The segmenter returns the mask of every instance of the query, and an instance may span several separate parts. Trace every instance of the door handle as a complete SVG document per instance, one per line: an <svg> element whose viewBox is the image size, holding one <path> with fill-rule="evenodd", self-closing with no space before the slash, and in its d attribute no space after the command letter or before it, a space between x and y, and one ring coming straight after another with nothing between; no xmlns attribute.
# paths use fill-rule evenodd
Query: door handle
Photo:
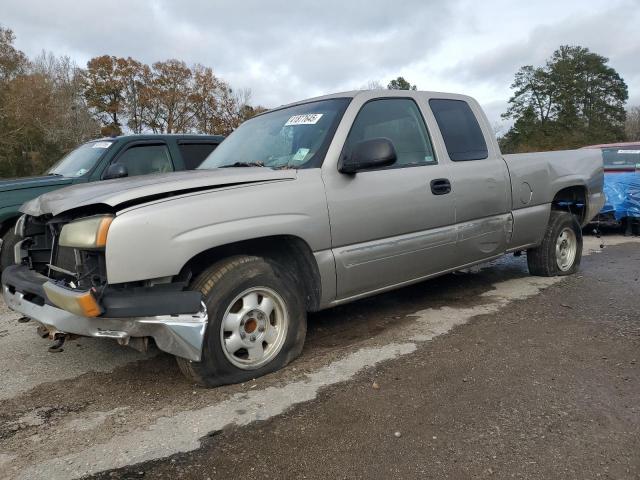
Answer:
<svg viewBox="0 0 640 480"><path fill-rule="evenodd" d="M431 191L435 195L442 195L447 194L451 192L451 182L447 179L442 178L440 179L435 179L430 182Z"/></svg>

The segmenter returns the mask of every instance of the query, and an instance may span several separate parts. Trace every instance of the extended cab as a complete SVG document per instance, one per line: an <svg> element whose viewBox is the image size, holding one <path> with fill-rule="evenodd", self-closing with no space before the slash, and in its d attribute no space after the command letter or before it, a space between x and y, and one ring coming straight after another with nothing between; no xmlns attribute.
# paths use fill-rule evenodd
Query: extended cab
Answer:
<svg viewBox="0 0 640 480"><path fill-rule="evenodd" d="M206 385L244 381L280 368L301 353L306 331L306 314L501 257L505 253L525 251L530 272L535 275L566 275L577 271L582 251L581 228L603 207L603 158L597 149L502 156L486 118L476 100L463 95L406 91L359 91L316 98L285 106L248 120L205 160L198 171L124 179L70 188L41 196L25 205L19 228L25 238L16 250L18 265L7 268L2 277L4 297L10 308L41 323L59 341L72 334L115 339L122 344L143 347L151 336L160 349L175 355L185 376Z"/></svg>
<svg viewBox="0 0 640 480"><path fill-rule="evenodd" d="M73 150L52 167L46 174L41 176L4 180L0 180L0 265L2 269L13 262L15 244L18 240L13 229L20 214L19 209L22 204L47 192L75 184L131 176L153 173L196 169L222 140L223 136L195 135L127 135L87 142Z"/></svg>

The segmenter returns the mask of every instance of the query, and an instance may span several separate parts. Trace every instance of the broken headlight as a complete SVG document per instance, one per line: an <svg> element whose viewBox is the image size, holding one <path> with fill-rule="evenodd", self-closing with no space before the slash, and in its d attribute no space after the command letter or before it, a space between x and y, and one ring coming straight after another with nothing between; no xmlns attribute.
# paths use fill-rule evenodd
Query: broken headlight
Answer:
<svg viewBox="0 0 640 480"><path fill-rule="evenodd" d="M114 218L112 215L99 215L73 221L63 226L59 239L59 246L68 247L85 250L100 249L105 247L109 228Z"/></svg>

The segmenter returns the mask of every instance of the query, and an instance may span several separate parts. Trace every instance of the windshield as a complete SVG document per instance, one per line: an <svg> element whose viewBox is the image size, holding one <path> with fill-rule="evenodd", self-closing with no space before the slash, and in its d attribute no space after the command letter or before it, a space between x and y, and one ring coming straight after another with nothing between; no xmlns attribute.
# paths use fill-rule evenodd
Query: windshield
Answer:
<svg viewBox="0 0 640 480"><path fill-rule="evenodd" d="M606 148L602 149L604 165L606 168L613 169L619 168L627 170L632 168L636 168L640 169L640 143L639 145L626 148Z"/></svg>
<svg viewBox="0 0 640 480"><path fill-rule="evenodd" d="M350 100L349 98L338 98L308 103L273 111L249 120L244 123L217 147L198 168L205 169L234 166L262 166L274 168L307 168L320 166L331 138Z"/></svg>
<svg viewBox="0 0 640 480"><path fill-rule="evenodd" d="M90 171L95 165L102 155L114 142L108 141L96 141L84 144L69 153L50 169L48 173L54 175L58 175L66 177L79 177Z"/></svg>

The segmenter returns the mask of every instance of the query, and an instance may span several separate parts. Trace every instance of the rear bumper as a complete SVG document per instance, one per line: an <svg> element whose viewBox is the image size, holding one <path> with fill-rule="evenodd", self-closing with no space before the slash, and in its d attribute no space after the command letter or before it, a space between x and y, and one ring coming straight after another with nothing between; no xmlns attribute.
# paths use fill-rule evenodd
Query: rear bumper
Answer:
<svg viewBox="0 0 640 480"><path fill-rule="evenodd" d="M153 337L159 349L174 355L195 361L200 361L204 336L208 318L205 306L200 301L192 313L111 317L107 315L96 317L87 317L78 315L57 307L50 302L46 295L43 286L49 279L30 270L24 266L11 266L4 271L2 277L3 296L8 307L17 312L38 322L54 333L64 333L84 336L116 339L123 344L127 344L131 338L144 337ZM133 293L122 296L112 296L113 302L120 305L120 309L110 310L120 312L152 311L147 308L150 301L147 294L137 295ZM172 295L194 292L163 292L163 302L171 303L171 298L176 298L180 304L182 295ZM137 298L142 305L136 305Z"/></svg>

